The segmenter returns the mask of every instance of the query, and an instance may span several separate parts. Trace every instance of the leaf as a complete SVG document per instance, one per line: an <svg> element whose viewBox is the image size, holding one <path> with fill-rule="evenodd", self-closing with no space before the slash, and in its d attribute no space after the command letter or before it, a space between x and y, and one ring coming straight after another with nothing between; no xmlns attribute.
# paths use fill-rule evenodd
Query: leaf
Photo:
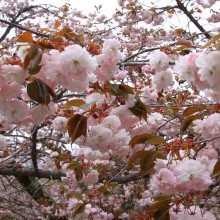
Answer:
<svg viewBox="0 0 220 220"><path fill-rule="evenodd" d="M73 142L82 135L86 137L87 129L87 117L84 116L79 114L76 114L72 116L72 117L68 119L67 124L67 129L70 137L72 141Z"/></svg>
<svg viewBox="0 0 220 220"><path fill-rule="evenodd" d="M75 209L72 215L73 219L74 218L79 214L82 213L85 209L85 204L83 203L84 204L80 203L78 204L77 204Z"/></svg>
<svg viewBox="0 0 220 220"><path fill-rule="evenodd" d="M203 104L201 104L199 105L186 108L183 112L183 116L185 117L193 114L196 112L201 111L207 109L207 106Z"/></svg>
<svg viewBox="0 0 220 220"><path fill-rule="evenodd" d="M147 209L146 213L150 215L150 217L154 219L155 220L170 220L169 212L170 206L171 208L170 201L170 197L165 198L157 201Z"/></svg>
<svg viewBox="0 0 220 220"><path fill-rule="evenodd" d="M220 158L216 163L213 170L212 175L212 177L216 177L216 176L220 175Z"/></svg>
<svg viewBox="0 0 220 220"><path fill-rule="evenodd" d="M180 45L185 47L188 48L192 47L192 43L189 41L178 41L177 40L176 45Z"/></svg>
<svg viewBox="0 0 220 220"><path fill-rule="evenodd" d="M42 65L38 65L40 66L35 66L28 68L28 72L30 75L34 75L38 73L38 71L39 73L42 67Z"/></svg>
<svg viewBox="0 0 220 220"><path fill-rule="evenodd" d="M27 55L25 56L24 63L24 68L27 69L29 67L34 67L38 66L41 61L42 55L42 51L38 46L33 44L27 51L28 51Z"/></svg>
<svg viewBox="0 0 220 220"><path fill-rule="evenodd" d="M66 168L67 169L73 170L81 165L80 164L78 161L74 161L70 163Z"/></svg>
<svg viewBox="0 0 220 220"><path fill-rule="evenodd" d="M50 87L45 83L41 80L37 78L33 78L35 79L30 83L27 86L27 92L30 98L34 101L41 104L48 105L50 102L50 94L56 101L56 95Z"/></svg>
<svg viewBox="0 0 220 220"><path fill-rule="evenodd" d="M147 113L150 113L150 111L148 107L139 99L136 100L138 101L136 101L134 106L128 109L133 113L133 114L141 119L141 118L145 118L143 119L147 120Z"/></svg>
<svg viewBox="0 0 220 220"><path fill-rule="evenodd" d="M77 191L73 191L75 192L71 192L69 195L68 193L69 197L73 198L72 197L79 199L77 200L82 200L83 198L81 193Z"/></svg>
<svg viewBox="0 0 220 220"><path fill-rule="evenodd" d="M125 95L130 94L134 94L133 89L129 86L124 84L120 84L118 88L118 93Z"/></svg>
<svg viewBox="0 0 220 220"><path fill-rule="evenodd" d="M33 40L32 33L28 32L23 32L22 35L21 35L17 38L16 42L33 42Z"/></svg>
<svg viewBox="0 0 220 220"><path fill-rule="evenodd" d="M61 26L61 22L58 20L56 20L54 26L55 29L57 29Z"/></svg>
<svg viewBox="0 0 220 220"><path fill-rule="evenodd" d="M156 135L150 134L140 134L142 135L138 135L134 137L133 137L129 144L132 148L137 144L150 144L159 145L165 143L164 139L161 137Z"/></svg>
<svg viewBox="0 0 220 220"><path fill-rule="evenodd" d="M147 151L143 154L142 154L140 162L141 174L143 176L150 173L153 167L154 163L157 158L164 158L164 156L162 152L161 151L153 150L149 150L151 151Z"/></svg>
<svg viewBox="0 0 220 220"><path fill-rule="evenodd" d="M81 107L79 106L83 105L87 103L82 99L72 99L74 100L70 100L65 103L62 107L63 108L70 108L74 106L75 107Z"/></svg>
<svg viewBox="0 0 220 220"><path fill-rule="evenodd" d="M128 169L130 169L134 166L136 162L140 160L142 155L146 152L145 150L142 150L138 151L132 154L128 161Z"/></svg>
<svg viewBox="0 0 220 220"><path fill-rule="evenodd" d="M182 134L186 131L194 120L202 118L201 117L201 116L197 114L198 115L191 115L183 119L182 124L181 122L180 133Z"/></svg>
<svg viewBox="0 0 220 220"><path fill-rule="evenodd" d="M110 91L111 94L117 96L121 95L134 94L133 90L130 86L123 84L113 84L109 83Z"/></svg>
<svg viewBox="0 0 220 220"><path fill-rule="evenodd" d="M214 43L220 39L220 33L212 37L212 39L206 43L206 44L202 46L202 50L203 49L210 46Z"/></svg>

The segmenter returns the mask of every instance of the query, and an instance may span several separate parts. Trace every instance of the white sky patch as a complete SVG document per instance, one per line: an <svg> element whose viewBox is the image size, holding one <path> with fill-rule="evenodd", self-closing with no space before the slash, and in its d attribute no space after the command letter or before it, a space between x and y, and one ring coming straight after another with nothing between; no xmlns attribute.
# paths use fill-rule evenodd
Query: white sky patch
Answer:
<svg viewBox="0 0 220 220"><path fill-rule="evenodd" d="M67 3L71 4L72 8L75 8L82 11L82 12L87 13L94 12L95 10L94 6L96 5L97 6L102 5L101 13L102 11L107 17L112 16L112 15L115 11L115 10L118 6L117 0L68 0L54 0L50 1L46 0L34 0L32 4L49 4L57 6L61 6Z"/></svg>

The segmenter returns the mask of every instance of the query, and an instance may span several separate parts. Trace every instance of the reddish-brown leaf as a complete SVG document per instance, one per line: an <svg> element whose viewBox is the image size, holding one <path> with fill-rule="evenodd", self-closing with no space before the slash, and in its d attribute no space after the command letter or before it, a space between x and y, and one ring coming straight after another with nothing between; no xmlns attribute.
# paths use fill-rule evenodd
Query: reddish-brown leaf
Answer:
<svg viewBox="0 0 220 220"><path fill-rule="evenodd" d="M67 128L69 135L69 136L73 142L82 135L86 137L87 129L87 117L84 116L79 114L74 114L67 122Z"/></svg>
<svg viewBox="0 0 220 220"><path fill-rule="evenodd" d="M151 171L153 167L154 163L157 158L164 158L164 156L162 152L161 151L153 150L149 150L151 151L146 151L146 153L142 154L140 162L141 172L142 176L143 176L148 173L148 175Z"/></svg>
<svg viewBox="0 0 220 220"><path fill-rule="evenodd" d="M37 45L33 44L27 51L28 51L27 55L25 56L24 63L24 67L26 70L29 66L30 69L30 67L34 67L38 66L41 61L42 55L42 51Z"/></svg>
<svg viewBox="0 0 220 220"><path fill-rule="evenodd" d="M220 158L216 163L213 170L212 176L214 177L220 175Z"/></svg>
<svg viewBox="0 0 220 220"><path fill-rule="evenodd" d="M195 112L199 112L204 110L207 109L207 106L203 104L198 104L200 105L192 106L191 106L187 108L183 111L183 115L184 117L194 114Z"/></svg>
<svg viewBox="0 0 220 220"><path fill-rule="evenodd" d="M33 42L33 40L32 33L28 32L23 32L17 39L16 41L19 42Z"/></svg>
<svg viewBox="0 0 220 220"><path fill-rule="evenodd" d="M29 96L32 100L36 102L44 105L48 105L50 101L50 94L56 101L56 95L50 87L45 83L41 80L37 78L33 78L35 79L30 83L27 86L27 92Z"/></svg>
<svg viewBox="0 0 220 220"><path fill-rule="evenodd" d="M28 72L30 75L34 75L38 73L38 71L39 73L42 67L42 65L38 65L40 66L35 66L28 68Z"/></svg>
<svg viewBox="0 0 220 220"><path fill-rule="evenodd" d="M170 201L170 197L168 197L166 198L164 200L164 198L160 200L158 200L152 205L147 209L146 213L149 214L150 217L156 220L170 220L169 212L170 206L171 208Z"/></svg>
<svg viewBox="0 0 220 220"><path fill-rule="evenodd" d="M180 133L182 134L189 128L191 124L194 120L202 118L201 117L201 116L197 114L198 115L191 115L183 119L182 124L181 122Z"/></svg>
<svg viewBox="0 0 220 220"><path fill-rule="evenodd" d="M188 48L188 47L192 47L192 43L189 41L178 41L177 40L176 45L184 46Z"/></svg>
<svg viewBox="0 0 220 220"><path fill-rule="evenodd" d="M81 107L79 106L83 105L87 103L82 99L72 99L74 100L70 100L65 103L62 107L63 108L70 108L74 106L75 107Z"/></svg>
<svg viewBox="0 0 220 220"><path fill-rule="evenodd" d="M148 152L144 150L139 150L141 151L138 151L133 154L132 155L129 159L128 164L128 169L131 169L135 164L137 162L140 160L142 155L146 153L144 152Z"/></svg>
<svg viewBox="0 0 220 220"><path fill-rule="evenodd" d="M129 144L132 148L137 144L153 144L157 145L165 143L164 139L161 137L156 135L150 134L142 134L138 135L132 138L132 139Z"/></svg>
<svg viewBox="0 0 220 220"><path fill-rule="evenodd" d="M78 214L82 213L85 209L85 204L80 203L76 205L75 208L75 209L72 215L72 218L75 218Z"/></svg>
<svg viewBox="0 0 220 220"><path fill-rule="evenodd" d="M141 119L141 118L145 118L143 119L147 120L147 114L151 112L150 111L148 107L149 106L146 106L140 99L136 99L138 100L136 101L134 106L128 109L133 113L133 114Z"/></svg>
<svg viewBox="0 0 220 220"><path fill-rule="evenodd" d="M56 20L54 26L55 29L57 29L61 26L61 22L58 20Z"/></svg>

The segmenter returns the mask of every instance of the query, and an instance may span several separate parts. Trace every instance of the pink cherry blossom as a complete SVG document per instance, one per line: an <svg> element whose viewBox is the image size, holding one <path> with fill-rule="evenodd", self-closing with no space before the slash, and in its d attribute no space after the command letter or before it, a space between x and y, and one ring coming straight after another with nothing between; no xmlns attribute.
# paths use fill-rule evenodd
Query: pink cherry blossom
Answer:
<svg viewBox="0 0 220 220"><path fill-rule="evenodd" d="M57 130L61 131L65 131L66 129L67 118L63 117L56 117L53 122L52 127Z"/></svg>
<svg viewBox="0 0 220 220"><path fill-rule="evenodd" d="M83 184L88 185L94 184L98 182L98 178L99 174L97 171L98 170L92 170L86 175L84 175L81 181Z"/></svg>
<svg viewBox="0 0 220 220"><path fill-rule="evenodd" d="M157 71L167 70L166 69L168 68L170 59L169 56L162 52L158 51L157 51L153 53L152 53L149 60L149 65L150 63L151 68L153 68Z"/></svg>
<svg viewBox="0 0 220 220"><path fill-rule="evenodd" d="M61 58L60 59L63 71L71 75L76 76L82 74L86 74L94 71L97 66L97 64L94 58L92 58L86 50L86 49L81 47L78 45L73 45L65 48L65 51L61 54Z"/></svg>
<svg viewBox="0 0 220 220"><path fill-rule="evenodd" d="M103 119L102 124L103 126L112 130L112 132L115 132L113 133L117 132L117 131L121 125L120 119L116 116L114 115L110 115Z"/></svg>
<svg viewBox="0 0 220 220"><path fill-rule="evenodd" d="M28 116L29 112L29 108L27 104L23 102L17 100L13 100L5 103L7 111L6 109L4 112L4 116L7 123L15 123L15 124L20 122L26 118Z"/></svg>
<svg viewBox="0 0 220 220"><path fill-rule="evenodd" d="M172 84L173 80L173 76L171 71L169 70L164 71L156 72L154 76L153 75L153 79L152 81L155 86L155 87L158 91L162 91L160 90L165 89Z"/></svg>
<svg viewBox="0 0 220 220"><path fill-rule="evenodd" d="M23 84L25 80L25 79L27 76L24 70L24 69L17 65L3 65L1 69L1 72L5 79L9 82L14 82L14 81L20 84Z"/></svg>
<svg viewBox="0 0 220 220"><path fill-rule="evenodd" d="M198 57L195 61L197 67L199 68L198 75L199 76L201 81L203 81L207 82L210 87L211 88L215 90L219 91L219 85L220 81L219 79L220 65L219 61L220 57L220 52L214 51L215 52L211 52L208 54L204 54Z"/></svg>

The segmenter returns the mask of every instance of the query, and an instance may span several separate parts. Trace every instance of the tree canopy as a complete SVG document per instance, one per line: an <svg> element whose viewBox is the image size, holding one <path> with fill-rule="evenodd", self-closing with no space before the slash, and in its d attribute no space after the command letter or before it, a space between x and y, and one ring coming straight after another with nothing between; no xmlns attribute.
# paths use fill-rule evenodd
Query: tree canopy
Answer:
<svg viewBox="0 0 220 220"><path fill-rule="evenodd" d="M220 194L220 102L220 5L218 0L178 0L164 1L118 0L118 6L110 18L101 12L102 5L95 6L88 15L74 8L68 3L60 7L49 4L36 5L27 0L1 0L0 5L0 57L0 219L97 219L180 220L184 219L197 220L220 220L219 200Z"/></svg>

